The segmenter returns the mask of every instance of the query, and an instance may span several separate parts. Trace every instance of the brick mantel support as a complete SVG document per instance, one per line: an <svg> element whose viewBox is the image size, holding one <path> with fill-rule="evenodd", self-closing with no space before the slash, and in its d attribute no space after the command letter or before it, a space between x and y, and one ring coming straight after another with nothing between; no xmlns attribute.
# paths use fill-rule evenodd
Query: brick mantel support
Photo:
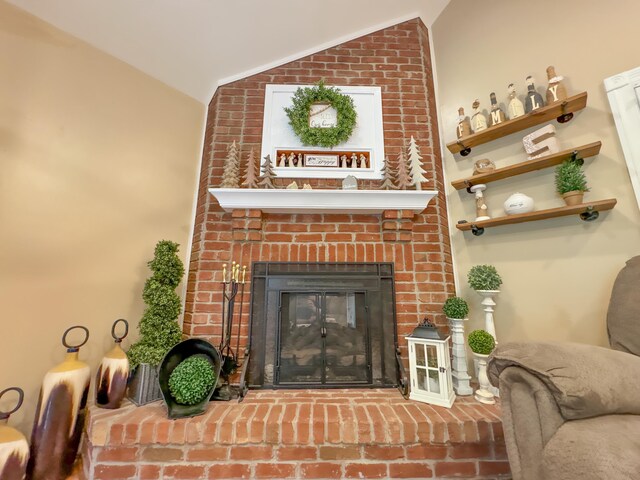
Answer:
<svg viewBox="0 0 640 480"><path fill-rule="evenodd" d="M257 242L262 241L262 235L263 223L262 219L263 215L262 211L257 209L237 209L232 212L233 221L232 222L233 240L243 242Z"/></svg>

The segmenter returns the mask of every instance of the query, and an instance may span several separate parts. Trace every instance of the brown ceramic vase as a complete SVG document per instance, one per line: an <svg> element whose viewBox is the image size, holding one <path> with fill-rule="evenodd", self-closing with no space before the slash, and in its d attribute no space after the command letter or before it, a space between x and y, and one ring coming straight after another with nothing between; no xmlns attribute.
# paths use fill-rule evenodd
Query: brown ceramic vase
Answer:
<svg viewBox="0 0 640 480"><path fill-rule="evenodd" d="M129 376L129 362L126 354L121 347L121 343L128 333L128 322L124 319L118 319L113 323L111 334L115 341L115 345L110 351L106 353L97 371L95 387L96 391L96 405L101 408L110 409L119 409L126 392L128 376ZM116 328L119 323L124 323L124 332L120 337L116 333Z"/></svg>
<svg viewBox="0 0 640 480"><path fill-rule="evenodd" d="M27 471L28 480L64 480L71 473L78 449L84 424L86 406L90 380L90 367L78 359L79 348L88 341L89 333L85 327L76 326L70 328L64 333L62 343L68 350L64 361L46 373L42 384L31 439L31 448ZM82 329L87 337L78 345L68 345L66 338L69 332L74 329Z"/></svg>
<svg viewBox="0 0 640 480"><path fill-rule="evenodd" d="M29 447L25 436L17 430L6 425L0 424L0 479L5 480L23 480L25 477L27 462L29 455ZM16 391L19 396L17 404L11 411L6 412L0 411L0 423L5 422L9 419L9 416L18 410L22 404L24 396L23 392L20 388L14 387L10 387L0 392L0 398L10 391Z"/></svg>

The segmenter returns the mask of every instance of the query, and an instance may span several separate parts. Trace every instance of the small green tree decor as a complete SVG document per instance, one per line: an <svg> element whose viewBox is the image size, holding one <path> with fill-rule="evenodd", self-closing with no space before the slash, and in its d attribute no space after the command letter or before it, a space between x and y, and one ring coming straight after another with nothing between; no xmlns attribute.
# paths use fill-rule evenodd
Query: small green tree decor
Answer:
<svg viewBox="0 0 640 480"><path fill-rule="evenodd" d="M571 160L566 160L555 169L555 182L557 191L564 199L568 206L582 203L584 192L589 191L584 173L581 166L577 161Z"/></svg>
<svg viewBox="0 0 640 480"><path fill-rule="evenodd" d="M471 268L468 274L468 284L475 290L498 290L502 283L502 280L495 267L491 265L476 265Z"/></svg>
<svg viewBox="0 0 640 480"><path fill-rule="evenodd" d="M454 319L464 319L467 317L469 310L467 302L463 299L459 297L451 297L446 300L443 306L443 311L447 318Z"/></svg>
<svg viewBox="0 0 640 480"><path fill-rule="evenodd" d="M154 366L158 366L166 353L181 340L181 330L177 320L181 310L181 301L175 290L184 275L184 266L177 254L180 245L171 241L163 240L156 244L154 258L147 264L153 273L146 281L143 292L143 300L147 306L139 324L140 338L127 352L132 368L145 363Z"/></svg>
<svg viewBox="0 0 640 480"><path fill-rule="evenodd" d="M206 358L195 355L184 360L176 366L169 378L169 389L176 402L183 405L194 405L201 402L210 394L216 380L214 370L210 362Z"/></svg>
<svg viewBox="0 0 640 480"><path fill-rule="evenodd" d="M492 352L495 347L495 340L493 336L484 330L474 330L469 334L467 339L470 349L475 353L481 355L488 355Z"/></svg>

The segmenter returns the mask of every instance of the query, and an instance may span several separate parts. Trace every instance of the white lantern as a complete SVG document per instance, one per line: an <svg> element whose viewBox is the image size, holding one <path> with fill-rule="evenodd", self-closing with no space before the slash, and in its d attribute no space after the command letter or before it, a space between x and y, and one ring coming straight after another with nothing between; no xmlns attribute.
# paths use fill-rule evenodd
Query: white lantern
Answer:
<svg viewBox="0 0 640 480"><path fill-rule="evenodd" d="M450 408L455 400L455 394L453 390L450 362L449 345L449 336L442 335L431 322L425 319L408 337L411 388L410 399Z"/></svg>

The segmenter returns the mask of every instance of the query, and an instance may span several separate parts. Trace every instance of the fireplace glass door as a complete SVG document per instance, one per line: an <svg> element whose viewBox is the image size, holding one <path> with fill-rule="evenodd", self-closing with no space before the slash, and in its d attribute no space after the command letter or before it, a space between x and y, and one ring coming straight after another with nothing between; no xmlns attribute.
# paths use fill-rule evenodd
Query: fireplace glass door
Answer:
<svg viewBox="0 0 640 480"><path fill-rule="evenodd" d="M254 262L252 270L250 357L247 373L251 388L376 388L397 386L399 379L399 368L396 354L397 340L395 320L393 265L388 263L318 263Z"/></svg>
<svg viewBox="0 0 640 480"><path fill-rule="evenodd" d="M290 292L280 291L280 328L276 350L276 367L275 384L283 386L290 385L318 384L322 385L367 384L371 383L371 367L369 341L367 297L366 292L351 291L339 292Z"/></svg>

